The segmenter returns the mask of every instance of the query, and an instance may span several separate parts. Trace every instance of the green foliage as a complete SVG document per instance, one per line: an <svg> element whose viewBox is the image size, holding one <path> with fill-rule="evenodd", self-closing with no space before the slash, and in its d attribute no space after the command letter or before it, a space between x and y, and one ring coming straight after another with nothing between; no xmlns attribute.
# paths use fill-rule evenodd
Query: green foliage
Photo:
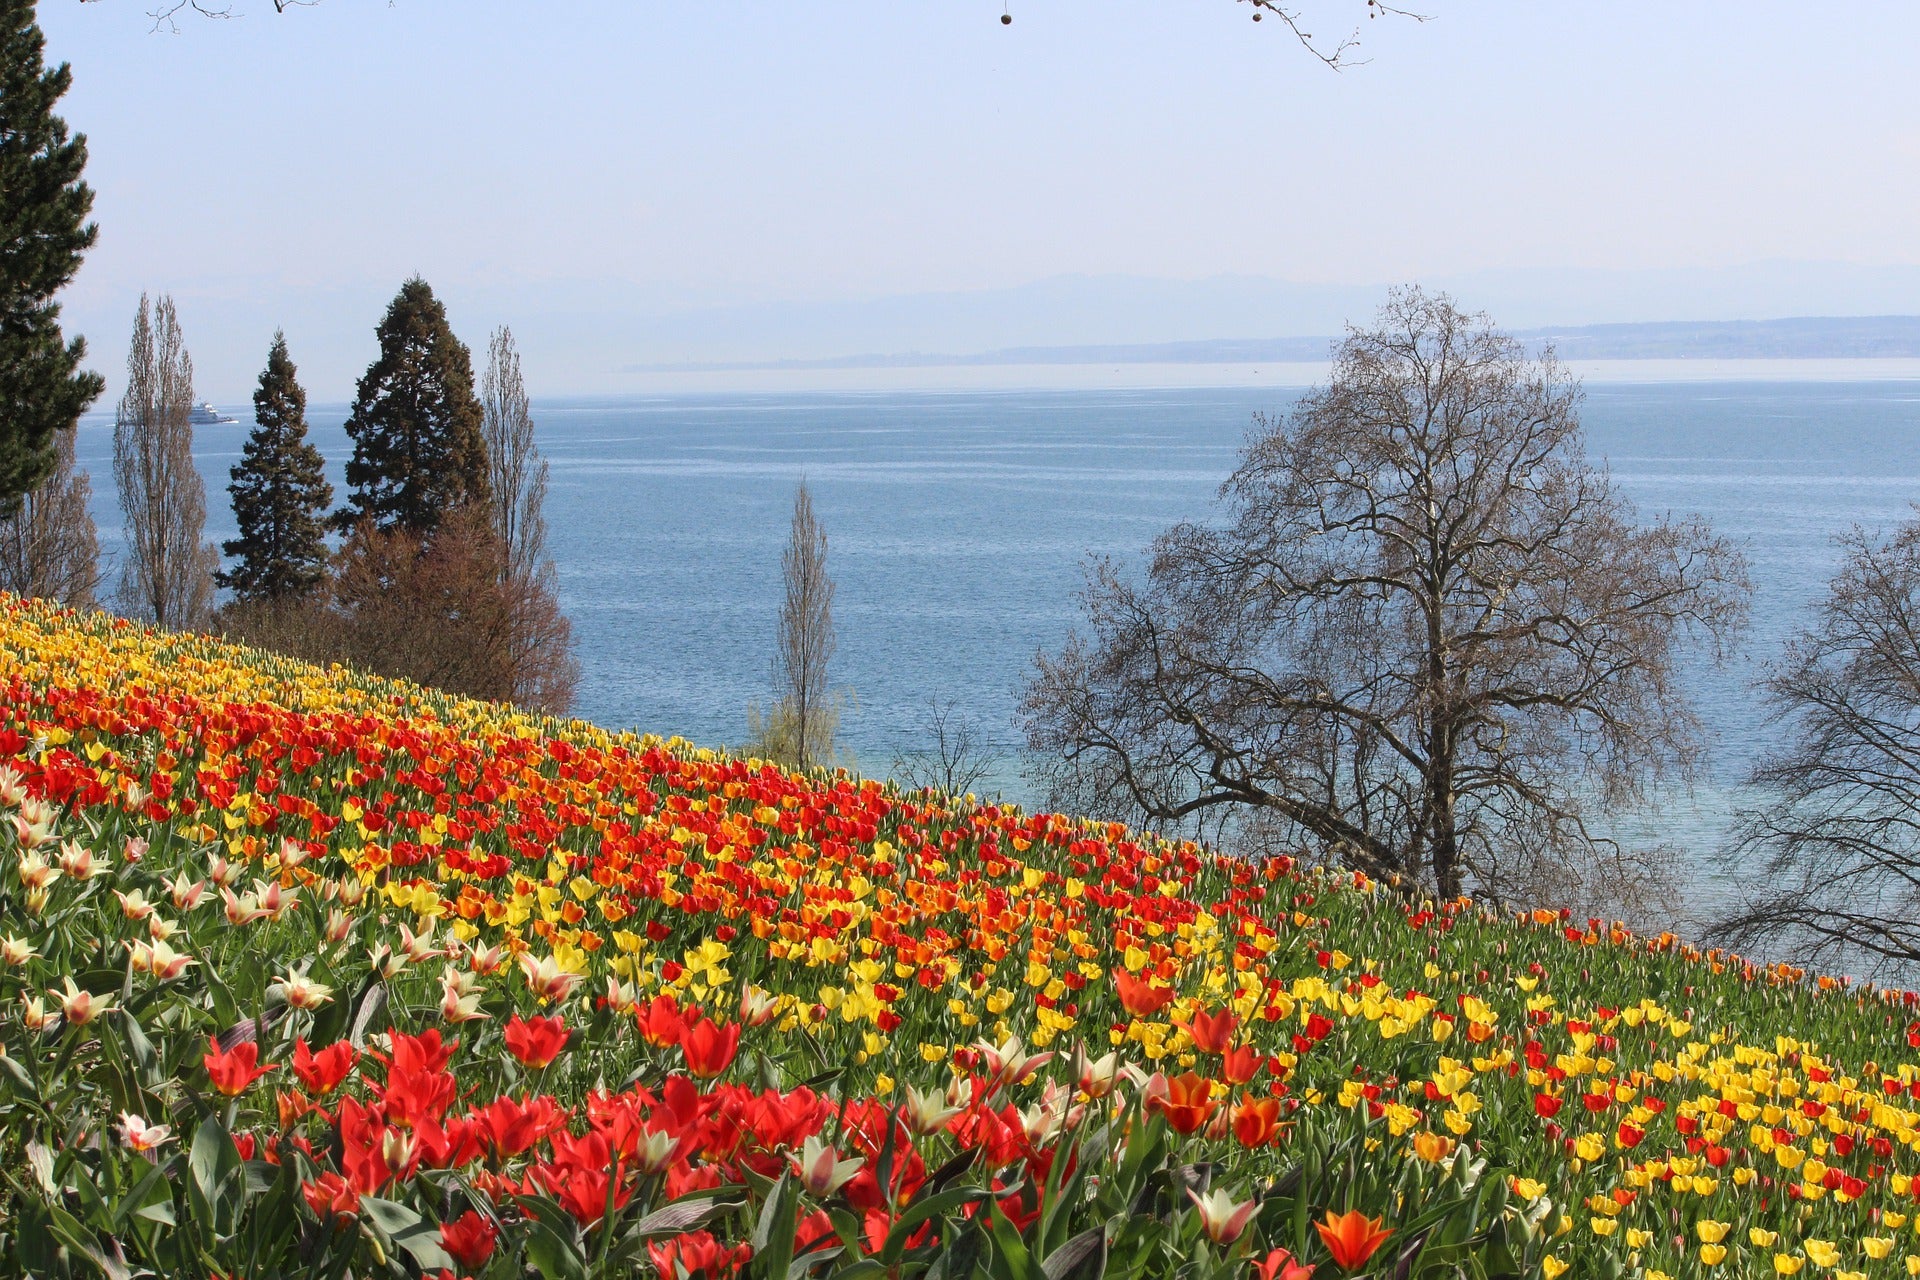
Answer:
<svg viewBox="0 0 1920 1280"><path fill-rule="evenodd" d="M425 280L415 276L404 283L376 330L381 353L358 383L356 398L345 428L355 447L346 469L349 503L334 519L343 529L365 522L380 530L403 529L416 534L431 532L450 510L491 499L482 407L475 394L470 352L451 331L444 308Z"/></svg>
<svg viewBox="0 0 1920 1280"><path fill-rule="evenodd" d="M63 343L55 294L70 281L98 231L87 219L94 193L80 178L87 156L84 135L72 135L52 109L72 80L67 65L45 70L42 57L44 44L31 0L0 0L0 515L11 514L23 496L39 486L55 468L55 433L73 430L81 413L102 392L100 375L78 370L86 351L82 338Z"/></svg>
<svg viewBox="0 0 1920 1280"><path fill-rule="evenodd" d="M856 760L837 737L841 718L849 700L846 690L834 692L809 710L803 731L801 718L792 696L781 698L764 711L756 702L748 707L748 739L740 751L745 755L770 760L789 768L817 767L854 769Z"/></svg>
<svg viewBox="0 0 1920 1280"><path fill-rule="evenodd" d="M322 454L307 438L306 397L282 334L277 331L254 398L257 424L231 474L230 491L240 536L222 544L225 554L239 558L232 569L217 576L242 602L304 596L325 578L328 551L324 539L324 514L332 499L332 487L324 478Z"/></svg>

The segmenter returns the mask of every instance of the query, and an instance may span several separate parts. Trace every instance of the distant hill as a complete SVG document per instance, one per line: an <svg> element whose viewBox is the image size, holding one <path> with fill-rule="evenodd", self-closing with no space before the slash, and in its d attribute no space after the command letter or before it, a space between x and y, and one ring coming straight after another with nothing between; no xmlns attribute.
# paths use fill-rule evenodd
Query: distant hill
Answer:
<svg viewBox="0 0 1920 1280"><path fill-rule="evenodd" d="M1680 321L1601 324L1517 330L1516 335L1537 351L1549 345L1567 360L1920 358L1920 315L1858 317L1806 317L1751 321ZM1241 364L1324 362L1338 338L1331 336L1222 339L1155 343L1018 346L965 354L909 352L773 361L638 366L649 371L907 368L1012 365Z"/></svg>
<svg viewBox="0 0 1920 1280"><path fill-rule="evenodd" d="M1920 357L1920 315L1858 317L1809 317L1756 321L1607 324L1527 331L1518 336L1544 344L1550 342L1564 359L1663 359L1686 358L1738 359L1905 358Z"/></svg>

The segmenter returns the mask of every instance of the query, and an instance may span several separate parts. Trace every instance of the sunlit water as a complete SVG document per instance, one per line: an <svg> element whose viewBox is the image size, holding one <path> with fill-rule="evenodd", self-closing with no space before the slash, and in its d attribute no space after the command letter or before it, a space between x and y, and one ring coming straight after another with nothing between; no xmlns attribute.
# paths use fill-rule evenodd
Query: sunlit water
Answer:
<svg viewBox="0 0 1920 1280"><path fill-rule="evenodd" d="M1074 621L1082 565L1089 554L1134 558L1158 531L1180 518L1205 518L1257 410L1284 411L1293 393L1237 387L1227 390L804 394L558 401L537 406L540 445L552 463L551 544L585 672L576 712L598 722L721 744L743 740L748 704L769 699L780 560L796 481L807 479L829 539L839 645L832 680L851 694L843 735L861 769L877 773L924 743L929 699L956 703L1003 762L993 782L1013 798L1030 799L1019 770L1016 701L1036 651L1056 647ZM1757 668L1802 621L1835 565L1832 537L1855 523L1879 529L1907 516L1920 494L1920 382L1591 385L1585 411L1590 448L1644 512L1700 513L1749 553L1756 591L1745 655L1723 668L1694 663L1686 677L1715 738L1710 778L1690 797L1671 798L1627 828L1680 844L1701 859L1721 841L1742 777L1767 735L1750 682ZM200 427L195 452L209 480L210 538L234 535L224 488L249 426ZM96 413L82 426L81 463L93 473L103 546L117 547L119 518L110 480L110 418ZM319 406L309 415L337 487L347 453L343 406ZM1703 866L1702 906L1722 892Z"/></svg>

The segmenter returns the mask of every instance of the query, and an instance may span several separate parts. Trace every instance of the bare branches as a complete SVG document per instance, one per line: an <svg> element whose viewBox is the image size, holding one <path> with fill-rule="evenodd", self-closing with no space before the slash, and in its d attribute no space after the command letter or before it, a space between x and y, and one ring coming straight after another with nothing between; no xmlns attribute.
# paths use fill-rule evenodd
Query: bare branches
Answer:
<svg viewBox="0 0 1920 1280"><path fill-rule="evenodd" d="M201 0L166 0L157 7L146 12L154 32L164 31L176 34L180 31L177 19L181 14L192 13L207 19L227 20L237 16L231 4L216 4ZM321 0L272 0L275 13L282 13L293 7L311 7L318 4ZM98 0L81 0L81 3L92 3Z"/></svg>
<svg viewBox="0 0 1920 1280"><path fill-rule="evenodd" d="M1745 882L1742 906L1718 923L1717 934L1734 946L1775 945L1807 960L1835 960L1883 968L1920 963L1920 519L1879 540L1858 529L1840 539L1843 561L1812 624L1792 640L1764 683L1774 723L1784 730L1782 744L1755 767L1750 781L1772 792L1770 803L1746 813L1726 855L1730 866Z"/></svg>
<svg viewBox="0 0 1920 1280"><path fill-rule="evenodd" d="M924 749L895 757L891 773L900 785L910 790L930 790L951 798L974 793L982 782L991 777L1001 762L981 743L976 725L952 702L935 698L929 699Z"/></svg>
<svg viewBox="0 0 1920 1280"><path fill-rule="evenodd" d="M1356 24L1345 36L1329 41L1308 30L1306 11L1278 0L1234 0L1251 5L1255 23L1269 17L1277 21L1310 56L1334 71L1365 64L1367 60L1352 56L1359 47L1362 24ZM167 0L147 12L155 31L179 32L178 17L187 13L223 20L239 16L231 3L213 3L208 0ZM1392 17L1423 24L1433 16L1387 4L1382 0L1364 0L1365 19ZM293 7L313 7L322 0L271 0L276 14ZM1010 12L1002 12L1001 23L1010 25L1013 20ZM79 0L90 4L98 0Z"/></svg>
<svg viewBox="0 0 1920 1280"><path fill-rule="evenodd" d="M1253 5L1255 22L1270 14L1291 33L1302 48L1329 68L1338 71L1350 66L1364 65L1366 60L1353 58L1351 53L1359 47L1361 27L1357 26L1344 37L1330 43L1318 38L1303 25L1305 19L1301 10L1287 7L1277 0L1235 0ZM1386 16L1405 18L1418 23L1427 22L1431 16L1387 5L1379 0L1366 0L1366 16L1370 19Z"/></svg>
<svg viewBox="0 0 1920 1280"><path fill-rule="evenodd" d="M1262 812L1320 856L1454 893L1525 896L1542 870L1574 860L1618 882L1622 851L1588 833L1582 805L1624 805L1661 775L1687 776L1702 750L1698 725L1672 679L1678 651L1693 637L1720 643L1744 622L1747 586L1742 558L1697 520L1642 523L1581 451L1577 388L1551 359L1529 362L1511 338L1413 289L1396 294L1371 330L1350 332L1328 384L1304 397L1286 423L1258 419L1239 466L1222 488L1223 519L1173 528L1154 544L1144 583L1130 583L1105 563L1092 568L1085 596L1090 636L1041 661L1024 703L1030 746L1060 761L1049 778L1076 800L1167 823L1215 810Z"/></svg>
<svg viewBox="0 0 1920 1280"><path fill-rule="evenodd" d="M0 588L18 596L46 598L70 607L91 608L101 578L97 531L89 509L92 488L87 473L75 470L75 428L55 433L55 470L23 499L13 517L0 518Z"/></svg>

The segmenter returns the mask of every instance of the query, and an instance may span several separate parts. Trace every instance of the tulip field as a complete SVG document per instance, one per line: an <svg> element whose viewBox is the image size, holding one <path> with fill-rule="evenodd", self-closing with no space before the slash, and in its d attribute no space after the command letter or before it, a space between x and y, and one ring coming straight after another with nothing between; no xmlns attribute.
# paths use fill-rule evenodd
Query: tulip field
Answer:
<svg viewBox="0 0 1920 1280"><path fill-rule="evenodd" d="M804 776L686 744L556 721L194 637L0 596L0 1275L47 1277L915 1277L1639 1277L1920 1276L1920 1013L1915 995L1754 964L1600 921L1417 900L1387 885L1284 858L1251 864L1121 827L821 773Z"/></svg>

